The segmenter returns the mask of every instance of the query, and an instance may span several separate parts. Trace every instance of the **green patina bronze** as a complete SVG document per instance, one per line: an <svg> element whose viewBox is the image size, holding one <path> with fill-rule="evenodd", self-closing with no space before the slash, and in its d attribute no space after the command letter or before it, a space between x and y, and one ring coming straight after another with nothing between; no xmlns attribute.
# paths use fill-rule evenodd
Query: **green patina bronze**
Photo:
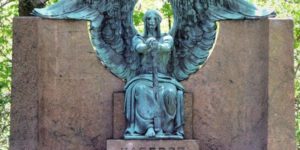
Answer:
<svg viewBox="0 0 300 150"><path fill-rule="evenodd" d="M184 139L184 133L183 129L184 121L184 104L183 99L184 87L178 82L188 78L191 74L196 72L206 61L210 53L216 38L216 22L221 20L236 19L251 19L264 18L275 15L272 10L263 9L259 9L248 1L244 0L170 0L174 14L174 23L170 33L161 33L160 28L160 23L162 19L159 12L155 10L150 10L146 12L144 17L145 33L141 35L137 33L134 27L132 18L134 7L138 0L62 0L49 7L41 9L34 9L33 14L44 18L88 20L91 21L91 34L93 44L96 48L97 55L112 73L126 82L125 89L125 116L127 121L127 125L124 135L124 139Z"/></svg>

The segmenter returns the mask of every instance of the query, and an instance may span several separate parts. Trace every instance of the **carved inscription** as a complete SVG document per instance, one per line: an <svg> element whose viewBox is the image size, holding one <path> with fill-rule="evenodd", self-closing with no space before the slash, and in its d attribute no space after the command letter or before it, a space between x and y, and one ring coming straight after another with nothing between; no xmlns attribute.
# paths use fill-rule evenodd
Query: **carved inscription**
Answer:
<svg viewBox="0 0 300 150"><path fill-rule="evenodd" d="M196 140L108 140L107 145L107 150L199 150L199 148L198 141Z"/></svg>
<svg viewBox="0 0 300 150"><path fill-rule="evenodd" d="M132 148L122 148L119 150L188 150L184 147L134 147Z"/></svg>

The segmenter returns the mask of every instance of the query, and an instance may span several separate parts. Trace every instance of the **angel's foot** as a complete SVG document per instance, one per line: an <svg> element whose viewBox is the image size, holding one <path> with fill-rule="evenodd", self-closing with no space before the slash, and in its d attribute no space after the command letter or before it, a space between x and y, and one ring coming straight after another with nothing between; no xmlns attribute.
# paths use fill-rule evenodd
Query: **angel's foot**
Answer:
<svg viewBox="0 0 300 150"><path fill-rule="evenodd" d="M154 137L155 136L155 132L153 128L149 128L146 133L145 136L148 137Z"/></svg>
<svg viewBox="0 0 300 150"><path fill-rule="evenodd" d="M164 136L165 135L163 131L164 130L160 130L157 134L159 136Z"/></svg>
<svg viewBox="0 0 300 150"><path fill-rule="evenodd" d="M181 132L176 132L176 134L174 134L182 139L184 138L184 134Z"/></svg>

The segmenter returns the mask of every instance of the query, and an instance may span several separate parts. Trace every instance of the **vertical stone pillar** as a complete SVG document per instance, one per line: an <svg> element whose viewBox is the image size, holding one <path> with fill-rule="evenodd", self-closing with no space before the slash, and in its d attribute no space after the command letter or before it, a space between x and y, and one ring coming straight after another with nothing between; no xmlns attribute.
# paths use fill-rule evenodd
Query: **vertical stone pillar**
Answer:
<svg viewBox="0 0 300 150"><path fill-rule="evenodd" d="M197 73L192 75L188 80L183 82L186 89L194 94L194 107L193 111L194 117L194 138L199 139L201 149L206 150L212 149L249 150L259 150L263 149L274 150L292 150L296 149L295 135L294 110L294 93L293 84L294 80L293 69L293 22L289 19L267 19L263 20L254 20L224 21L220 22L219 31L219 35L213 51L206 64Z"/></svg>
<svg viewBox="0 0 300 150"><path fill-rule="evenodd" d="M13 68L12 111L10 150L22 150L20 149L37 150L96 149L106 149L106 139L112 138L112 95L114 91L122 90L123 86L123 82L107 71L97 58L96 53L91 45L88 33L88 27L86 21L71 21L42 19L35 17L19 17L14 19L14 35Z"/></svg>
<svg viewBox="0 0 300 150"><path fill-rule="evenodd" d="M13 46L13 69L12 74L13 78L12 85L12 95L11 118L11 127L10 148L11 150L26 149L37 150L38 144L38 134L39 130L37 130L39 126L38 115L38 109L39 111L38 103L40 96L39 92L40 90L38 66L38 42L39 36L37 31L38 27L37 19L30 20L23 18L15 18L13 28L14 35Z"/></svg>
<svg viewBox="0 0 300 150"><path fill-rule="evenodd" d="M268 49L269 53L268 62L269 62L268 67L268 141L267 150L292 150L296 149L295 136L295 114L294 81L293 60L293 21L284 19L269 19L269 40Z"/></svg>

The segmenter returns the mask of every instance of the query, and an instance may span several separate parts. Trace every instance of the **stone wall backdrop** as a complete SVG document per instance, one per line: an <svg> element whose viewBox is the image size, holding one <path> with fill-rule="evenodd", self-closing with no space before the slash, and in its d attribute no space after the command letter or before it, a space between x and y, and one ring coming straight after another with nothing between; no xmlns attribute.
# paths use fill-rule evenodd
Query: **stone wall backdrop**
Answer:
<svg viewBox="0 0 300 150"><path fill-rule="evenodd" d="M19 17L14 19L14 32L12 113L10 150L106 150L106 140L113 138L113 107L113 93L123 90L123 82L105 69L97 58L89 39L87 23L83 21L72 21L50 20L33 17ZM219 36L214 49L208 61L203 68L183 83L193 99L192 111L193 115L192 123L193 133L191 139L198 139L201 150L296 150L294 127L294 100L293 77L293 37L292 30L293 24L292 20L269 19L269 20L235 21L229 21L221 22Z"/></svg>

